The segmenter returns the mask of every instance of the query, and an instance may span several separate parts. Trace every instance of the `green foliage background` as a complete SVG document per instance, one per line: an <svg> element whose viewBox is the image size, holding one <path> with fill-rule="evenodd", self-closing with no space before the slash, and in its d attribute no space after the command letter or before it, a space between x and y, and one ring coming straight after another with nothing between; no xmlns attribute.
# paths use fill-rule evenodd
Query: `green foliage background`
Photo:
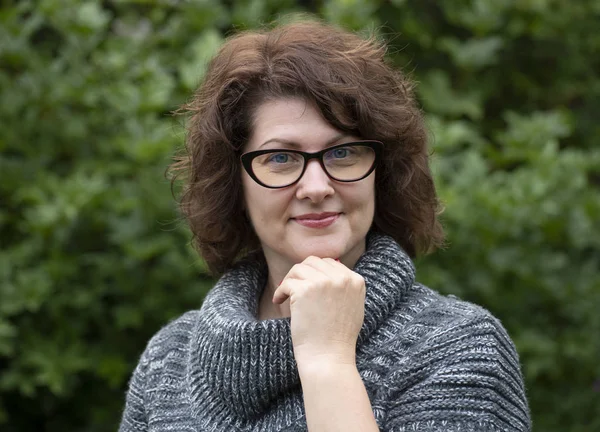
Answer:
<svg viewBox="0 0 600 432"><path fill-rule="evenodd" d="M419 81L418 93L432 133L433 162L440 194L447 206L444 216L450 247L418 262L421 282L485 306L503 321L520 351L536 431L600 431L600 126L600 0L331 0L294 2L290 0L84 1L72 0L6 1L0 13L0 429L4 431L109 431L117 428L129 376L148 338L167 321L199 305L212 283L188 243L189 234L177 218L169 184L162 174L174 150L183 140L181 125L168 114L189 97L204 72L207 60L231 30L252 27L288 12L312 11L332 22L357 30L377 29L390 43L392 60Z"/></svg>

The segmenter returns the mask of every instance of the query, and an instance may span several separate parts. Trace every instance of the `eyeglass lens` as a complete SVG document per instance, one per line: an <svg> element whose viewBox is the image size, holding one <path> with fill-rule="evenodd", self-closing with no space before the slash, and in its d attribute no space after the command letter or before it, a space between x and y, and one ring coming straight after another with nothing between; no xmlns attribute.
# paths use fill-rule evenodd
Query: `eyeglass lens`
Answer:
<svg viewBox="0 0 600 432"><path fill-rule="evenodd" d="M289 151L276 151L256 156L252 161L252 169L256 177L267 186L278 187L288 185L298 180L303 173L305 160L301 154ZM365 176L372 167L376 156L374 150L370 147L362 145L351 145L342 147L337 147L327 152L322 155L323 164L327 172L332 178L342 181L351 181L360 179Z"/></svg>

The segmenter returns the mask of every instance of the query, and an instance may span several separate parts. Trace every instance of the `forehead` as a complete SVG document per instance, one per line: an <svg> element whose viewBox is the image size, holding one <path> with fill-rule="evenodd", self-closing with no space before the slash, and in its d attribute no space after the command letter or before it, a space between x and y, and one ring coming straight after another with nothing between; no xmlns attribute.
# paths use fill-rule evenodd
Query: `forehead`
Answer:
<svg viewBox="0 0 600 432"><path fill-rule="evenodd" d="M257 107L253 117L252 132L247 146L247 150L289 147L291 146L306 151L316 151L339 139L343 139L345 135L328 123L314 104L305 100L297 98L287 98L266 101Z"/></svg>

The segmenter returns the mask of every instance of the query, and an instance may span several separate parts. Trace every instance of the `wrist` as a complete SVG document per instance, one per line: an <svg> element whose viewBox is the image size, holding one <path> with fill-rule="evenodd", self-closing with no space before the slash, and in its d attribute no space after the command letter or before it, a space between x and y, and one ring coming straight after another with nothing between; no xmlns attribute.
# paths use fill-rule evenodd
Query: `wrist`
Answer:
<svg viewBox="0 0 600 432"><path fill-rule="evenodd" d="M301 359L299 362L297 359L298 370L301 380L310 379L323 379L332 376L357 372L355 356L331 354L323 354Z"/></svg>

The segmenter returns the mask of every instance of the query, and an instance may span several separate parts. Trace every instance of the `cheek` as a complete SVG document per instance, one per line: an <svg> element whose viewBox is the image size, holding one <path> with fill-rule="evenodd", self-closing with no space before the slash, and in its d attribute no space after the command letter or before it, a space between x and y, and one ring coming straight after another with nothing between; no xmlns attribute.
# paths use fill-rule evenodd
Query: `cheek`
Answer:
<svg viewBox="0 0 600 432"><path fill-rule="evenodd" d="M257 222L257 220L263 218L263 214L265 209L265 203L262 202L264 195L261 195L255 188L251 187L245 190L245 205L248 212L253 222Z"/></svg>
<svg viewBox="0 0 600 432"><path fill-rule="evenodd" d="M375 213L375 197L374 184L369 185L365 185L365 187L360 189L360 193L355 194L352 206L355 210L355 222L361 225L365 224L369 225L372 223Z"/></svg>
<svg viewBox="0 0 600 432"><path fill-rule="evenodd" d="M360 187L350 192L346 195L346 202L353 208L362 212L373 212L375 204L375 191L373 182L369 182L368 184L360 185Z"/></svg>
<svg viewBox="0 0 600 432"><path fill-rule="evenodd" d="M243 205L246 211L253 220L256 215L256 211L261 205L257 205L257 201L260 197L260 193L256 190L258 186L245 172L242 178L243 198L244 200Z"/></svg>
<svg viewBox="0 0 600 432"><path fill-rule="evenodd" d="M253 224L267 224L286 216L290 197L290 192L283 190L267 189L255 183L252 179L248 178L249 181L243 181L244 195L244 205L248 212Z"/></svg>

